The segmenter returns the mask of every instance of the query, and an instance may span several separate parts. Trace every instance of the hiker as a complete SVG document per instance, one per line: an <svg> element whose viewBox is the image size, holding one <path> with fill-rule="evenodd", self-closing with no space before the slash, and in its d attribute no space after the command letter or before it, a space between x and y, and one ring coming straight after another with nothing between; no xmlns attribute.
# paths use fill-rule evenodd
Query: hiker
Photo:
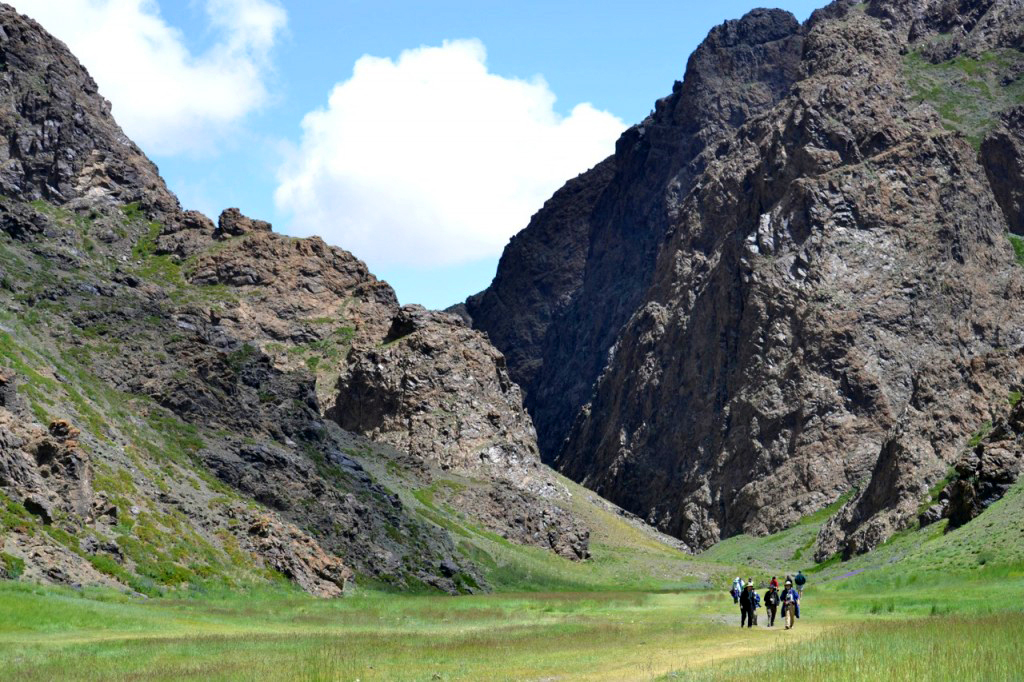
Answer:
<svg viewBox="0 0 1024 682"><path fill-rule="evenodd" d="M761 603L761 598L759 594L752 588L751 592L752 596L752 611L750 617L754 625L758 624L757 612L760 607Z"/></svg>
<svg viewBox="0 0 1024 682"><path fill-rule="evenodd" d="M738 603L743 587L743 581L737 576L732 583L732 587L730 593L733 597L734 601L734 604Z"/></svg>
<svg viewBox="0 0 1024 682"><path fill-rule="evenodd" d="M793 587L792 580L786 580L784 589L781 595L783 614L786 630L790 629L794 626L796 618L799 618L799 594Z"/></svg>
<svg viewBox="0 0 1024 682"><path fill-rule="evenodd" d="M767 623L768 627L773 627L777 612L777 609L780 601L777 586L772 586L765 592L764 600L768 622Z"/></svg>
<svg viewBox="0 0 1024 682"><path fill-rule="evenodd" d="M798 592L801 596L805 583L806 583L806 579L802 572L803 571L799 571L794 581Z"/></svg>
<svg viewBox="0 0 1024 682"><path fill-rule="evenodd" d="M741 629L745 624L748 628L753 626L754 612L754 594L752 584L748 583L741 594L739 601L741 609Z"/></svg>
<svg viewBox="0 0 1024 682"><path fill-rule="evenodd" d="M776 577L777 576L772 576L770 583L770 587L776 590L778 589L779 585L778 581Z"/></svg>

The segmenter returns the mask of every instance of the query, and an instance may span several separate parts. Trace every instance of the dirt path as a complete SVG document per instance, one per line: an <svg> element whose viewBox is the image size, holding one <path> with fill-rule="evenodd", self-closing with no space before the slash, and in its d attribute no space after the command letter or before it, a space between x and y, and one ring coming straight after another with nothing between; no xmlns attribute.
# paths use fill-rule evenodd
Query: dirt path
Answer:
<svg viewBox="0 0 1024 682"><path fill-rule="evenodd" d="M659 639L657 648L653 646L638 648L633 656L617 665L605 666L603 670L573 673L558 679L595 681L604 680L642 680L653 679L676 670L692 670L743 657L761 655L772 650L812 639L841 624L804 623L787 632L777 619L775 628L759 627L741 630L737 623L728 625L717 623L708 624L716 631L710 639L690 640L681 637L676 641ZM715 621L720 619L716 616L712 616Z"/></svg>

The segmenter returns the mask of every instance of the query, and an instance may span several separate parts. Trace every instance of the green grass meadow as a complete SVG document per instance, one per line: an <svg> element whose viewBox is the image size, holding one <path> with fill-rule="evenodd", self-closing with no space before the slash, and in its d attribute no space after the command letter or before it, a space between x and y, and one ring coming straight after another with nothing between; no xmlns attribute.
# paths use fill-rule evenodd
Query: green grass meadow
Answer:
<svg viewBox="0 0 1024 682"><path fill-rule="evenodd" d="M766 627L763 612L757 629L739 629L739 612L725 591L504 593L460 597L396 595L364 591L344 599L324 601L282 591L172 599L140 599L106 591L76 591L10 583L0 586L0 667L6 680L530 680L763 679L765 674L813 680L999 680L1019 678L1024 615L1008 597L1024 589L1024 569L992 568L970 576L949 576L947 581L916 581L898 586L866 573L806 589L801 618L793 631Z"/></svg>
<svg viewBox="0 0 1024 682"><path fill-rule="evenodd" d="M871 553L845 562L812 563L810 545L832 509L812 515L773 537L735 537L698 556L684 555L589 499L587 491L568 483L574 509L592 528L592 559L573 563L541 550L514 545L477 527L426 492L406 495L411 504L420 503L484 569L493 593L458 596L397 594L360 584L347 598L319 601L282 585L242 590L179 589L151 599L110 590L52 588L14 581L0 582L0 679L7 680L460 680L764 680L988 680L1020 679L1024 668L1024 522L1024 485L1019 484L972 522L947 534L942 524L903 532ZM796 629L768 628L762 611L759 627L740 630L738 609L727 592L732 576L753 576L759 583L803 568L809 579Z"/></svg>
<svg viewBox="0 0 1024 682"><path fill-rule="evenodd" d="M595 558L580 564L493 542L491 575L495 593L461 596L394 594L361 587L345 599L319 600L282 588L242 592L189 592L149 599L108 590L69 590L9 581L0 584L0 678L7 680L646 680L885 680L1018 680L1024 665L1024 563L1017 561L1024 494L1019 486L975 521L946 535L939 526L904 533L872 554L809 573L800 619L793 631L767 627L762 609L758 628L740 630L738 609L726 592L731 575L739 571L761 581L773 574L814 567L805 550L808 535L825 520L816 515L778 537L742 539L693 558L659 545L613 514L592 516ZM552 591L519 591L533 579L568 586ZM760 565L741 562L751 552L764 559Z"/></svg>

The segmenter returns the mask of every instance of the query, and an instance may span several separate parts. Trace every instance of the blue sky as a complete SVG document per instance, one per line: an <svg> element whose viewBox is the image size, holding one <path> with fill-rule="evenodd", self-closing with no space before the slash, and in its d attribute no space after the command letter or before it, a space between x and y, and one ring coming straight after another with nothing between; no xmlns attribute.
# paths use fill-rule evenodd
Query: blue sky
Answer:
<svg viewBox="0 0 1024 682"><path fill-rule="evenodd" d="M302 0L14 0L14 4L69 44L97 80L123 127L155 161L184 206L216 216L224 207L237 206L251 216L271 220L279 233L316 235L353 252L395 287L402 302L445 308L488 285L505 242L561 183L609 154L620 130L642 119L684 73L687 58L711 27L760 5L754 2L558 2ZM824 1L783 0L777 4L803 20Z"/></svg>

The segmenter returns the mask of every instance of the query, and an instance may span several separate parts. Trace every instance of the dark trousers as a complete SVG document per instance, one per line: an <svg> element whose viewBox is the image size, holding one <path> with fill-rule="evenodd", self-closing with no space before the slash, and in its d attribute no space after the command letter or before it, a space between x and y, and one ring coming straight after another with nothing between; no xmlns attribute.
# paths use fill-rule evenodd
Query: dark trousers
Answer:
<svg viewBox="0 0 1024 682"><path fill-rule="evenodd" d="M745 608L741 608L741 627L745 626L750 627L753 625L754 617L753 611Z"/></svg>
<svg viewBox="0 0 1024 682"><path fill-rule="evenodd" d="M771 627L773 626L777 611L777 607L766 607L768 623L768 626Z"/></svg>

